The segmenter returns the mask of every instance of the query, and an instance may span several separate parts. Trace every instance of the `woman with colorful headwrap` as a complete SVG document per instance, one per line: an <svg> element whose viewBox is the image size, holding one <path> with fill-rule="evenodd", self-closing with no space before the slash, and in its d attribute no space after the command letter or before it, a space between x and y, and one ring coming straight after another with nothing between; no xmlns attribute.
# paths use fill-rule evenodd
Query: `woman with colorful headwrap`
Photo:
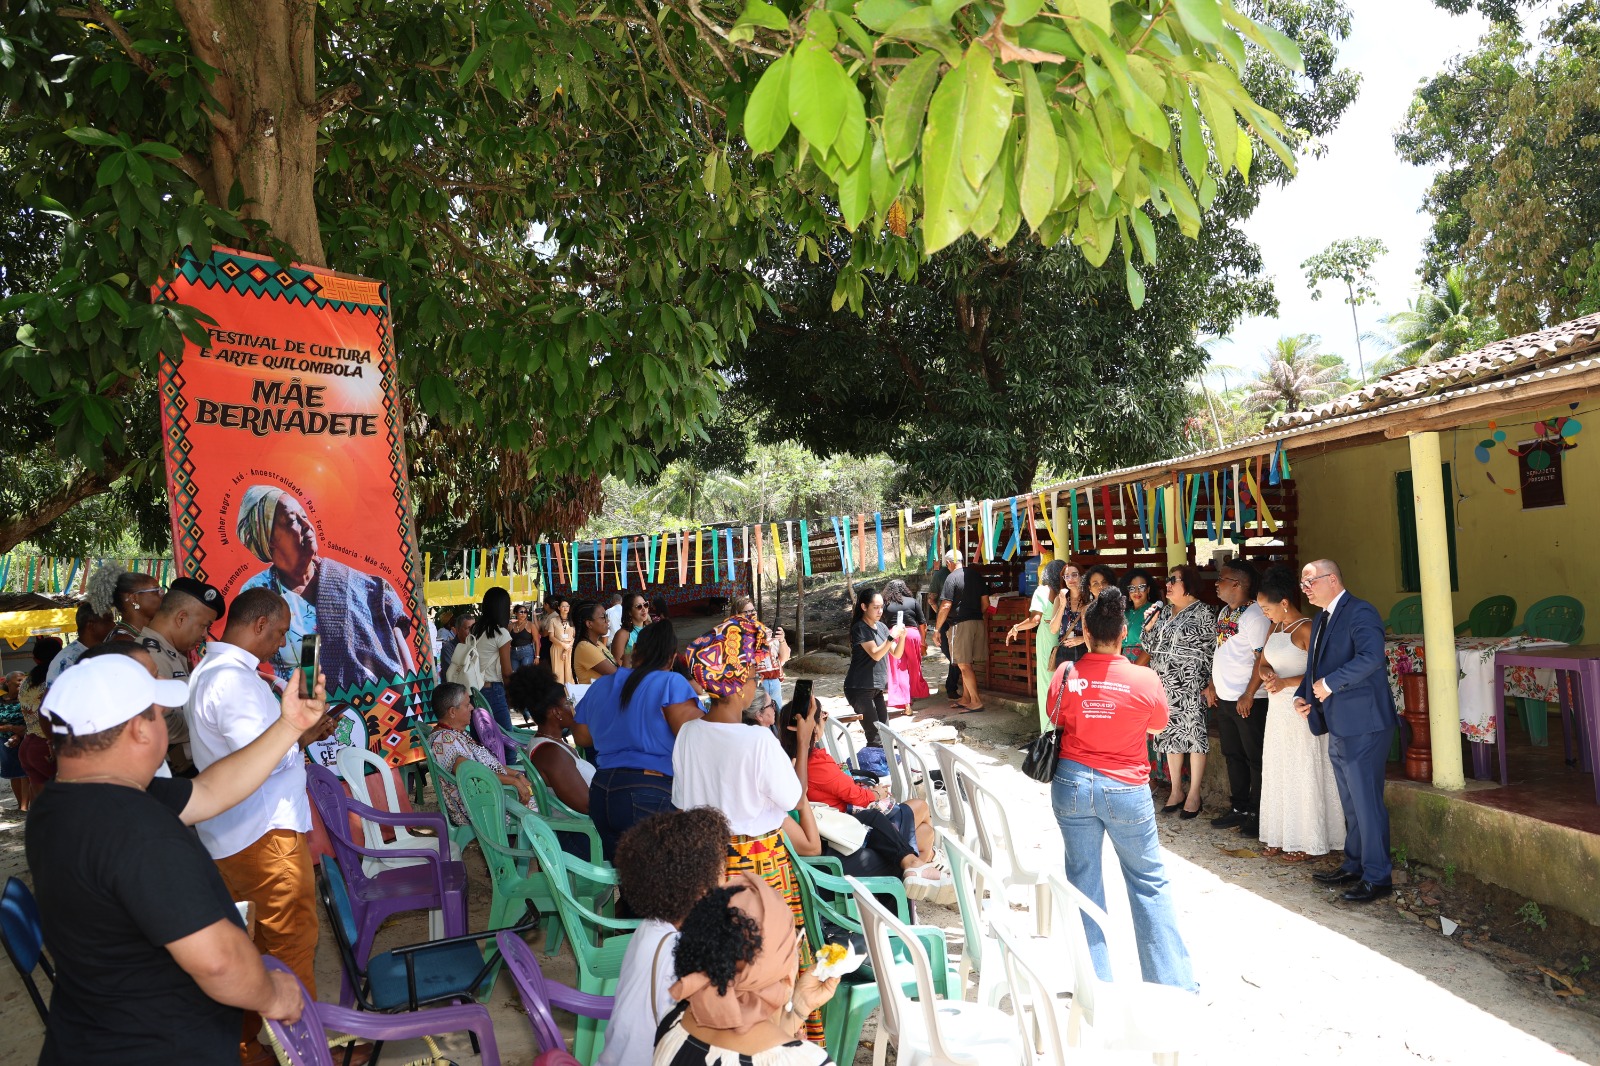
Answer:
<svg viewBox="0 0 1600 1066"><path fill-rule="evenodd" d="M821 854L821 838L806 796L810 759L791 759L770 729L753 729L743 723L743 714L757 694L757 657L768 638L765 628L752 618L735 615L688 645L688 658L693 679L710 696L712 706L704 718L689 722L680 730L673 753L673 803L678 809L708 806L720 810L730 823L728 873L751 872L763 878L790 903L795 928L803 928L800 895L784 834L804 856ZM807 720L800 750L808 752L815 721ZM821 1040L820 1017L808 1029L808 1038ZM788 812L798 809L799 821Z"/></svg>
<svg viewBox="0 0 1600 1066"><path fill-rule="evenodd" d="M734 876L726 886L712 890L692 908L683 923L674 958L678 979L669 992L680 1004L662 1023L655 1047L654 1066L714 1066L735 1061L756 1066L831 1066L832 1061L820 1045L794 1040L802 1022L830 1000L837 987L838 977L820 983L810 972L799 973L801 943L785 913L784 901L762 880L747 873Z"/></svg>
<svg viewBox="0 0 1600 1066"><path fill-rule="evenodd" d="M240 543L269 567L244 582L242 589L265 587L279 593L289 605L291 624L284 644L272 658L273 670L286 681L299 663L302 637L319 633L321 662L331 696L372 682L389 683L415 672L415 661L409 641L411 618L390 582L320 555L316 529L299 500L281 488L264 484L251 485L242 496L236 524Z"/></svg>
<svg viewBox="0 0 1600 1066"><path fill-rule="evenodd" d="M679 647L672 623L663 620L644 627L636 641L632 664L596 679L577 705L572 735L579 746L594 749L596 771L590 783L589 814L595 825L607 862L613 858L619 837L634 825L653 814L672 809L674 740L686 723L701 717L703 710L689 682L671 669Z"/></svg>

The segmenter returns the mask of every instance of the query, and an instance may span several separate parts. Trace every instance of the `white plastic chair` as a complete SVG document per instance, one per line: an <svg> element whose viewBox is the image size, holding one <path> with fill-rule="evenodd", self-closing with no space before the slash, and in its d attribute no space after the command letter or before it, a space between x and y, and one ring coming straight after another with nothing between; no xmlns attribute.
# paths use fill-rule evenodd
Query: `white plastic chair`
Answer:
<svg viewBox="0 0 1600 1066"><path fill-rule="evenodd" d="M848 772L860 770L856 756L857 748L853 736L845 724L830 717L824 723L823 743L830 756Z"/></svg>
<svg viewBox="0 0 1600 1066"><path fill-rule="evenodd" d="M339 750L336 761L337 769L356 801L368 806L396 812L401 810L394 780L389 774L386 762L379 756L362 747L348 745ZM394 837L391 841L384 838L383 827L363 819L362 824L364 846L374 850L435 849L438 843L432 836L418 836L403 826L391 827ZM363 859L364 874L374 876L385 869L395 869L415 865L426 860L414 858L380 858L368 857ZM373 768L384 789L384 804L373 803L367 773L368 766ZM453 858L460 860L459 848L452 846Z"/></svg>
<svg viewBox="0 0 1600 1066"><path fill-rule="evenodd" d="M1003 882L995 872L950 831L941 828L938 833L951 867L963 929L963 949L958 968L960 987L965 990L975 975L977 979L977 1002L997 1007L1008 991L1002 967L998 963L994 927L1005 924L1009 917Z"/></svg>
<svg viewBox="0 0 1600 1066"><path fill-rule="evenodd" d="M903 803L913 799L921 799L928 805L931 823L937 828L953 826L948 797L935 788L928 759L895 729L880 723L878 727L879 736L887 742L885 746L891 777L891 790L896 800Z"/></svg>
<svg viewBox="0 0 1600 1066"><path fill-rule="evenodd" d="M945 793L949 806L949 830L964 843L976 842L976 826L970 815L970 801L961 786L956 773L957 765L964 766L970 775L976 776L978 768L953 746L945 743L936 743L932 745L945 787Z"/></svg>
<svg viewBox="0 0 1600 1066"><path fill-rule="evenodd" d="M936 998L931 968L924 946L854 878L846 878L853 891L880 994L881 1022L873 1053L873 1066L884 1066L889 1041L896 1045L896 1066L1023 1066L1023 1045L1005 1013L989 1005ZM895 959L889 936L898 938L915 974L917 1000L908 999L901 983L905 975Z"/></svg>
<svg viewBox="0 0 1600 1066"><path fill-rule="evenodd" d="M976 826L980 858L1001 873L1003 882L1008 885L1034 888L1036 932L1041 936L1049 935L1051 928L1051 896L1047 883L1048 871L1030 866L1020 858L1004 803L992 790L980 783L971 768L958 764L955 769L957 780L969 803L968 809Z"/></svg>
<svg viewBox="0 0 1600 1066"><path fill-rule="evenodd" d="M1150 1053L1155 1064L1173 1066L1204 1024L1198 996L1171 986L1147 982L1137 975L1102 982L1095 969L1083 920L1084 916L1095 922L1105 937L1112 959L1125 959L1130 952L1120 942L1127 939L1111 922L1105 911L1068 882L1062 874L1050 874L1047 886L1062 911L1064 932L1073 962L1072 1000L1066 1031L1066 1047L1097 1047L1112 1051Z"/></svg>
<svg viewBox="0 0 1600 1066"><path fill-rule="evenodd" d="M997 924L995 943L997 961L1003 963L1014 1018L1024 1045L1032 1051L1043 1052L1035 1058L1041 1066L1067 1066L1066 1043L1067 1020L1064 1014L1059 989L1040 973L1036 956L1015 930Z"/></svg>

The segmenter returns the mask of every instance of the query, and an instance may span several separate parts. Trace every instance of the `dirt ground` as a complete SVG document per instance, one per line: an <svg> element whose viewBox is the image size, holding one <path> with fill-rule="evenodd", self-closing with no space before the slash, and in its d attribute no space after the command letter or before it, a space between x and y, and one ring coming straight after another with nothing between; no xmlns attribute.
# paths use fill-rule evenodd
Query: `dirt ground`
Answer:
<svg viewBox="0 0 1600 1066"><path fill-rule="evenodd" d="M1262 858L1233 832L1213 830L1202 820L1163 819L1160 830L1182 933L1194 959L1206 1022L1184 1062L1541 1064L1574 1060L1600 1064L1600 1022L1560 979L1584 986L1583 955L1600 962L1596 928L1561 915L1544 915L1545 929L1467 879L1417 867L1399 899L1363 907L1347 905L1309 879L1310 865L1297 867ZM914 739L950 739L983 766L983 779L1005 797L1024 850L1040 863L1059 863L1061 846L1045 788L1016 770L1029 719L997 704L985 713L945 717L937 698L921 702L905 725ZM0 1066L35 1062L43 1031L19 979L9 966L0 971ZM490 1001L502 1063L528 1063L533 1049L529 1028L508 982L501 982ZM0 876L26 875L21 822L9 793L0 789ZM482 927L489 904L487 874L475 847L467 852L473 927ZM317 965L324 1001L337 996L337 959L325 927ZM380 948L425 938L421 915L395 920L380 937ZM923 904L918 920L947 929L954 952L962 936L955 909ZM1127 905L1109 847L1106 855L1109 910L1126 923ZM549 978L571 981L572 956L566 951L539 960ZM387 1046L382 1061L400 1065L423 1054L420 1043ZM441 1042L450 1057L463 1064L479 1062L462 1037ZM840 675L817 676L817 692L831 701L839 695ZM1436 927L1438 913L1456 917L1462 928L1448 939ZM935 654L925 663L930 683L944 671ZM864 1042L856 1066L870 1062L870 1045Z"/></svg>

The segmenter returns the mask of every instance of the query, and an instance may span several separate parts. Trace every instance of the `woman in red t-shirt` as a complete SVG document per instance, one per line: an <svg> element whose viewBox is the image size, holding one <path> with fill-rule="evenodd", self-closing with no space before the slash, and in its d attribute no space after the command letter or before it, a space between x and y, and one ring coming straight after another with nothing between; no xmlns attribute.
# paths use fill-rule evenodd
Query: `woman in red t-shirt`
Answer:
<svg viewBox="0 0 1600 1066"><path fill-rule="evenodd" d="M1124 596L1113 586L1088 603L1083 619L1090 653L1059 670L1052 682L1051 718L1062 730L1060 758L1051 786L1052 809L1064 840L1066 878L1082 893L1104 908L1103 845L1109 834L1121 866L1132 913L1143 979L1193 991L1197 988L1187 950L1179 934L1157 833L1145 745L1147 736L1167 727L1168 710L1164 685L1153 670L1130 663L1120 652L1127 627ZM1102 980L1111 979L1110 962L1102 931L1087 922L1091 953Z"/></svg>
<svg viewBox="0 0 1600 1066"><path fill-rule="evenodd" d="M887 787L868 788L847 775L822 746L821 734L827 715L816 698L809 694L809 682L800 682L795 699L785 707L778 720L778 733L786 752L794 759L798 750L795 720L807 711L816 716L817 726L808 760L807 800L849 814L868 828L867 840L855 851L844 855L824 839L824 848L840 858L846 873L856 877L900 874L905 880L908 898L954 902L954 885L950 872L937 862L934 834L925 801L914 799L902 804L890 800Z"/></svg>

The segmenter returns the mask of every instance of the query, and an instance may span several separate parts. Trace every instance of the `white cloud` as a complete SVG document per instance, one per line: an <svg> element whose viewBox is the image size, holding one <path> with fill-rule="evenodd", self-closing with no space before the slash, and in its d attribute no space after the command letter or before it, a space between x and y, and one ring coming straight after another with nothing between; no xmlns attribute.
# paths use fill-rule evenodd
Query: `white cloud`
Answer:
<svg viewBox="0 0 1600 1066"><path fill-rule="evenodd" d="M1282 334L1311 333L1322 336L1325 350L1343 355L1354 370L1357 352L1349 308L1328 284L1318 302L1311 299L1299 264L1339 237L1380 237L1390 250L1375 267L1377 297L1358 308L1363 332L1375 328L1381 315L1403 310L1416 291L1422 246L1432 220L1418 211L1433 172L1404 163L1396 154L1391 136L1402 123L1417 83L1442 70L1450 59L1474 49L1488 22L1475 12L1455 17L1426 0L1351 0L1354 30L1342 49L1341 63L1363 74L1361 93L1326 142L1327 152L1320 158L1303 160L1299 174L1288 186L1269 189L1244 230L1262 251L1266 272L1273 277L1280 305L1280 317L1243 319L1228 336L1209 343L1214 362L1254 372L1261 362L1260 353ZM1523 26L1537 29L1549 8L1538 6L1526 14ZM1362 342L1368 368L1380 354Z"/></svg>

